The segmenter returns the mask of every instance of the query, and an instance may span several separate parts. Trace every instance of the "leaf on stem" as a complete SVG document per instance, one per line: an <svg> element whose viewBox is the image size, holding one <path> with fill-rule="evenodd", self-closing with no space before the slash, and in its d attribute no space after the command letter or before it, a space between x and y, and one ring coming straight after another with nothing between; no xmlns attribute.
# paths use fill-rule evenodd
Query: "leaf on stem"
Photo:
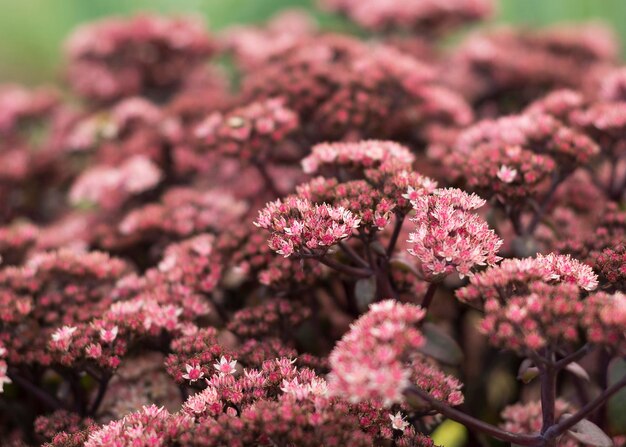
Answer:
<svg viewBox="0 0 626 447"><path fill-rule="evenodd" d="M567 431L567 435L586 445L597 447L613 447L614 444L611 438L601 429L596 425L586 419L583 419ZM566 419L572 416L571 414L564 414L561 419Z"/></svg>
<svg viewBox="0 0 626 447"><path fill-rule="evenodd" d="M624 388L611 397L607 404L607 413L609 425L612 433L618 435L626 434L626 388ZM619 358L615 358L610 362L608 370L608 386L612 385L626 375L626 360Z"/></svg>
<svg viewBox="0 0 626 447"><path fill-rule="evenodd" d="M431 357L445 364L456 366L462 362L463 358L463 352L455 340L442 329L433 323L427 322L422 325L422 330L425 340L425 344L418 350L423 354Z"/></svg>

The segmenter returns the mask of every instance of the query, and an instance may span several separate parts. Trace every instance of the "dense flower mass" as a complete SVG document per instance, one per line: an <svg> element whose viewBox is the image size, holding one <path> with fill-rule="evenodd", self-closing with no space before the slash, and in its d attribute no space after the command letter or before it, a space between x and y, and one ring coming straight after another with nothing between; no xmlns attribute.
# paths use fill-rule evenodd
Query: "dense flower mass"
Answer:
<svg viewBox="0 0 626 447"><path fill-rule="evenodd" d="M407 194L415 211L415 216L410 219L415 225L415 231L410 234L408 242L410 245L409 252L419 260L424 277L432 281L439 279L455 271L464 276L471 274L474 267L495 264L500 258L496 255L502 242L481 217L471 212L485 204L484 200L475 195L470 195L458 189L437 189L430 195L411 198L411 190Z"/></svg>
<svg viewBox="0 0 626 447"><path fill-rule="evenodd" d="M401 28L409 28L425 34L447 31L465 23L479 20L486 17L492 12L493 4L491 0L446 0L442 2L427 0L412 0L399 3L382 0L363 2L351 0L323 0L322 4L327 8L345 13L349 17L363 27L375 30L385 30Z"/></svg>
<svg viewBox="0 0 626 447"><path fill-rule="evenodd" d="M326 167L343 168L349 171L382 168L387 164L396 164L409 168L415 158L408 148L390 141L364 141L356 143L323 143L312 147L311 154L302 160L303 171L310 174L321 171Z"/></svg>
<svg viewBox="0 0 626 447"><path fill-rule="evenodd" d="M348 397L354 401L377 400L387 406L403 400L403 391L412 384L412 370L416 370L416 385L433 395L436 399L448 401L455 406L463 402L463 398L459 391L460 386L454 379L448 378L431 365L419 358L413 359L415 349L423 345L424 339L417 325L424 317L424 312L420 307L409 304L400 304L390 299L371 306L370 311L353 324L349 333L344 336L330 356L330 364L332 371L329 377L329 385L331 393Z"/></svg>
<svg viewBox="0 0 626 447"><path fill-rule="evenodd" d="M283 201L269 202L264 209L260 211L254 225L272 231L272 237L268 242L271 248L285 257L295 253L300 256L327 251L330 247L351 236L353 231L359 226L360 220L349 211L342 207L333 207L327 204L312 204L309 200L290 197Z"/></svg>
<svg viewBox="0 0 626 447"><path fill-rule="evenodd" d="M147 16L138 16L129 20L119 19L109 19L77 29L68 41L66 49L70 62L69 78L73 87L79 94L94 100L107 101L130 95L148 93L149 88L171 88L180 82L180 73L193 70L201 66L203 60L213 52L214 47L200 20L191 18L172 19Z"/></svg>
<svg viewBox="0 0 626 447"><path fill-rule="evenodd" d="M536 30L500 26L466 35L455 31L493 14L496 0L320 0L316 5L356 23L330 31L305 11L285 11L264 23L235 26L209 35L199 18L144 15L104 19L78 28L67 42L63 84L31 88L0 84L0 445L11 447L292 447L296 446L429 447L453 432L460 447L500 443L533 447L623 445L626 325L626 69L620 65L615 37L599 25L553 26Z"/></svg>

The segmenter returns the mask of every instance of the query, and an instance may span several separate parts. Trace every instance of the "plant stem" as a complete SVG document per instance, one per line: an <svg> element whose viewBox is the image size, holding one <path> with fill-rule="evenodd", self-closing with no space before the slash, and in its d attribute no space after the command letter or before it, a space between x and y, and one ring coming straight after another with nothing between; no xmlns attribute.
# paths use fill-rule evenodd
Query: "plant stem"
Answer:
<svg viewBox="0 0 626 447"><path fill-rule="evenodd" d="M370 269L360 268L349 266L338 262L330 258L324 257L319 257L318 260L323 264L349 276L361 278L366 278L371 277L373 273Z"/></svg>
<svg viewBox="0 0 626 447"><path fill-rule="evenodd" d="M362 267L366 268L370 267L369 263L364 259L351 247L343 241L339 241L339 246L348 256L351 259Z"/></svg>
<svg viewBox="0 0 626 447"><path fill-rule="evenodd" d="M464 425L469 428L486 434L502 441L523 446L541 446L544 440L542 436L538 435L529 435L512 433L480 420L453 408L439 401L426 392L416 387L411 387L405 390L405 394L416 396L426 401L436 410L443 415L452 420Z"/></svg>
<svg viewBox="0 0 626 447"><path fill-rule="evenodd" d="M395 224L393 232L386 251L387 257L391 257L394 250L400 233L403 225L405 216L404 215L396 214L395 217Z"/></svg>
<svg viewBox="0 0 626 447"><path fill-rule="evenodd" d="M89 410L89 415L94 416L96 413L106 393L106 392L110 378L110 376L106 376L99 381L98 391L96 397L93 402Z"/></svg>
<svg viewBox="0 0 626 447"><path fill-rule="evenodd" d="M542 425L541 434L545 434L547 430L555 424L556 391L558 370L554 367L554 363L550 362L545 366L541 367L541 372L540 376L541 384L541 397L542 417L543 421ZM556 440L547 440L545 445L551 447L555 445Z"/></svg>
<svg viewBox="0 0 626 447"><path fill-rule="evenodd" d="M267 188L274 196L279 197L283 194L279 191L273 179L262 162L257 161L253 159L252 163L260 174Z"/></svg>
<svg viewBox="0 0 626 447"><path fill-rule="evenodd" d="M64 408L66 409L65 405L59 401L53 396L47 392L31 382L27 379L19 375L14 372L10 372L8 375L13 382L21 387L35 397L50 409L55 410L59 409Z"/></svg>
<svg viewBox="0 0 626 447"><path fill-rule="evenodd" d="M573 353L568 355L555 363L554 365L557 370L563 369L569 364L577 361L581 359L587 355L592 350L594 346L588 343L582 347L578 350Z"/></svg>
<svg viewBox="0 0 626 447"><path fill-rule="evenodd" d="M532 220L526 229L524 233L525 235L530 236L532 235L543 218L552 199L558 187L564 179L556 172L552 179L551 185L549 190L544 197L538 209L535 213Z"/></svg>
<svg viewBox="0 0 626 447"><path fill-rule="evenodd" d="M549 428L542 436L547 440L555 439L571 428L587 416L599 408L612 396L626 386L626 375L605 390L601 394L584 406L576 413L571 417L563 420Z"/></svg>
<svg viewBox="0 0 626 447"><path fill-rule="evenodd" d="M436 290L438 286L438 283L433 282L429 284L429 285L425 295L422 301L421 306L425 311L428 311L434 297Z"/></svg>

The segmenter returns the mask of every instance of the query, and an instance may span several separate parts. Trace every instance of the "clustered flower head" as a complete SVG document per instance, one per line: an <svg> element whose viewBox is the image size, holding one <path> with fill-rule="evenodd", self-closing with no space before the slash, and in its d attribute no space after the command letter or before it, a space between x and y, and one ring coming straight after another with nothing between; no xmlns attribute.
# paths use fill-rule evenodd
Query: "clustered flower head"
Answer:
<svg viewBox="0 0 626 447"><path fill-rule="evenodd" d="M243 93L251 102L276 97L284 98L285 104L299 115L303 133L314 141L366 138L387 138L423 141L433 127L448 129L468 124L472 118L472 111L460 95L437 81L436 68L391 46L379 44L370 46L351 38L330 35L304 37L281 53L275 55L243 79ZM315 127L309 126L311 122L318 123Z"/></svg>
<svg viewBox="0 0 626 447"><path fill-rule="evenodd" d="M484 120L465 130L459 135L454 151L450 156L448 162L456 174L464 179L468 187L490 197L495 195L504 203L518 202L530 196L538 196L547 191L554 176L561 178L569 174L578 166L585 166L599 151L599 147L586 135L562 124L551 115L530 112L525 114L504 117L497 120Z"/></svg>
<svg viewBox="0 0 626 447"><path fill-rule="evenodd" d="M67 42L66 50L70 66L68 75L70 82L75 90L87 98L98 101L107 101L136 94L147 94L151 88L174 88L180 81L180 74L197 69L214 50L214 45L204 28L202 21L192 17L170 18L150 16L136 16L129 19L111 18L78 28Z"/></svg>
<svg viewBox="0 0 626 447"><path fill-rule="evenodd" d="M580 234L563 242L558 245L559 250L583 260L591 266L598 275L601 287L606 291L617 291L626 292L626 270L624 262L626 258L626 213L616 208L613 203L601 209L602 217L596 225L592 232L584 235Z"/></svg>
<svg viewBox="0 0 626 447"><path fill-rule="evenodd" d="M295 113L284 106L281 99L272 98L267 100L254 103L242 108L235 109L224 115L216 112L199 123L195 129L195 134L201 147L218 151L226 156L235 157L243 161L252 160L259 162L265 161L277 155L278 147L298 126L298 117Z"/></svg>
<svg viewBox="0 0 626 447"><path fill-rule="evenodd" d="M515 445L550 444L553 433L564 446L573 439L554 424L566 409L558 397L575 389L580 394L581 414L611 433L625 430L615 420L616 393L604 410L588 413L611 393L579 379L611 386L626 349L626 223L625 76L613 37L599 26L553 27L531 31L509 28L481 31L445 45L440 37L492 13L493 0L324 0L319 3L357 23L372 39L326 31L304 12L287 12L262 24L231 28L212 37L196 18L145 15L106 19L79 28L67 43L66 88L0 85L0 394L9 414L0 416L0 443L15 447L153 447L362 446L435 447L430 436L447 417L474 429ZM542 377L526 389L508 387L517 369L510 356L526 357L529 371ZM536 392L542 396L544 411L535 403L511 406L503 413L505 433L480 418L497 413L515 395L524 402Z"/></svg>
<svg viewBox="0 0 626 447"><path fill-rule="evenodd" d="M34 254L23 267L6 267L0 271L0 306L2 317L0 338L7 352L7 357L12 364L49 364L52 359L47 347L49 341L63 351L67 351L73 339L77 326L101 314L112 302L112 292L117 280L129 272L129 265L121 259L113 258L102 252L81 253L67 250Z"/></svg>
<svg viewBox="0 0 626 447"><path fill-rule="evenodd" d="M575 346L580 342L580 333L586 329L586 320L595 318L598 311L598 302L587 298L587 293L594 290L598 284L597 276L590 267L568 256L551 254L524 259L508 259L472 277L469 285L457 291L457 297L461 300L480 304L486 313L480 324L480 328L494 345L518 351L532 350L536 351L544 347ZM563 323L555 325L553 321L559 321Z"/></svg>
<svg viewBox="0 0 626 447"><path fill-rule="evenodd" d="M520 109L547 92L561 88L586 89L588 83L587 74L577 69L584 63L592 72L595 68L605 73L607 65L612 65L619 51L611 31L596 24L587 24L583 26L556 26L532 31L504 26L469 36L453 53L448 62L456 67L444 73L450 83L474 105L476 113L483 116L491 116Z"/></svg>
<svg viewBox="0 0 626 447"><path fill-rule="evenodd" d="M422 273L428 281L436 281L455 271L464 276L472 274L472 269L478 266L493 265L500 259L497 254L502 242L484 220L472 211L484 205L486 201L475 195L471 195L457 189L437 189L431 194L412 198L410 190L408 195L416 215L410 219L415 225L414 232L410 234L408 242L410 244L409 253L418 259Z"/></svg>
<svg viewBox="0 0 626 447"><path fill-rule="evenodd" d="M243 309L234 314L232 319L228 325L229 330L241 337L260 340L269 336L283 337L293 331L305 320L310 316L310 309L297 302L293 302L283 299L270 299L261 304Z"/></svg>
<svg viewBox="0 0 626 447"><path fill-rule="evenodd" d="M396 165L409 169L415 158L408 148L391 141L364 140L366 141L339 143L321 143L313 147L310 154L301 161L304 172L308 174L312 174L329 169L344 169L349 172L381 168L387 164Z"/></svg>
<svg viewBox="0 0 626 447"><path fill-rule="evenodd" d="M145 157L139 155L130 158L119 167L97 166L86 171L78 178L70 191L69 202L75 205L83 203L96 204L104 208L118 208L120 204L132 197L154 188L162 178L162 174L157 166Z"/></svg>
<svg viewBox="0 0 626 447"><path fill-rule="evenodd" d="M159 202L149 204L133 209L112 225L105 223L99 227L98 235L99 243L104 247L110 249L125 247L155 241L165 245L170 242L177 241L201 233L209 231L218 231L237 221L246 211L246 204L236 199L231 195L218 190L210 189L203 190L187 187L176 187L170 189L164 194Z"/></svg>
<svg viewBox="0 0 626 447"><path fill-rule="evenodd" d="M368 29L379 31L402 29L407 29L416 33L427 35L449 31L464 24L486 18L492 13L494 6L492 0L446 0L442 2L427 0L412 0L400 3L381 0L356 1L352 0L322 0L321 4L328 9L343 13L358 24Z"/></svg>
<svg viewBox="0 0 626 447"><path fill-rule="evenodd" d="M542 410L540 401L531 401L527 403L521 403L508 406L502 411L501 416L503 420L502 428L514 433L539 433L542 428ZM555 407L555 414L557 419L567 413L572 413L574 409L571 404L566 401L561 399L557 399ZM578 447L582 445L574 439L566 436L558 440L557 447Z"/></svg>
<svg viewBox="0 0 626 447"><path fill-rule="evenodd" d="M291 196L286 199L268 203L265 208L259 211L259 215L255 222L256 226L269 230L272 234L268 242L270 248L285 257L295 254L299 256L326 252L330 247L351 236L354 230L359 227L360 220L354 216L352 212L342 207L336 207L326 204L313 204L308 200Z"/></svg>
<svg viewBox="0 0 626 447"><path fill-rule="evenodd" d="M386 300L372 305L369 311L355 322L348 333L338 343L330 356L331 373L329 377L329 388L331 393L349 398L354 402L372 400L380 401L386 406L403 401L403 391L411 385L413 367L418 372L419 378L416 385L432 393L438 399L449 400L454 404L462 403L462 396L458 396L458 383L453 385L453 392L442 392L448 379L442 374L421 361L417 364L411 364L416 349L423 345L424 339L418 325L425 313L419 306L399 303L393 300ZM427 371L422 375L422 368Z"/></svg>

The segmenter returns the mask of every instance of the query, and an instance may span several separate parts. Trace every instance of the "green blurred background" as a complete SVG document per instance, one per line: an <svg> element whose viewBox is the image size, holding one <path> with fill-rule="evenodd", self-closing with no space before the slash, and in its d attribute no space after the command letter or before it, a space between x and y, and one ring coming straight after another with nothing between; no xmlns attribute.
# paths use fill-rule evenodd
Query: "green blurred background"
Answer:
<svg viewBox="0 0 626 447"><path fill-rule="evenodd" d="M58 75L61 58L60 46L65 36L79 23L112 14L127 14L135 11L194 12L204 15L213 29L219 29L234 23L262 21L278 10L287 7L298 7L311 8L314 0L0 0L0 81L16 81L34 83L50 80ZM598 19L611 24L624 41L626 37L626 0L502 0L496 21L536 25L564 21L577 21L589 19Z"/></svg>

